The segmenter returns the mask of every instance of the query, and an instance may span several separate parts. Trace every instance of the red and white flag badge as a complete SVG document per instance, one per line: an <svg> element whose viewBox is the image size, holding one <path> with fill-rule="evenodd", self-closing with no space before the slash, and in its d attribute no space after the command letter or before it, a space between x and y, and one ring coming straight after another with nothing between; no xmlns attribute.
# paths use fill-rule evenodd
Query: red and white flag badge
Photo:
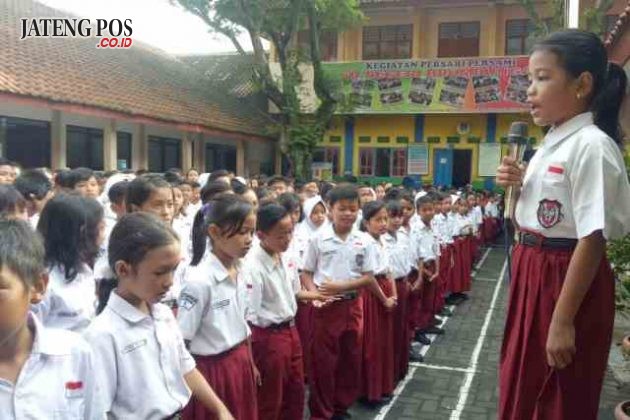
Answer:
<svg viewBox="0 0 630 420"><path fill-rule="evenodd" d="M556 165L550 165L548 168L548 172L561 175L564 174L564 169L562 166Z"/></svg>
<svg viewBox="0 0 630 420"><path fill-rule="evenodd" d="M84 382L78 381L70 381L65 383L65 390L66 398L78 398L83 397L84 390L83 383Z"/></svg>

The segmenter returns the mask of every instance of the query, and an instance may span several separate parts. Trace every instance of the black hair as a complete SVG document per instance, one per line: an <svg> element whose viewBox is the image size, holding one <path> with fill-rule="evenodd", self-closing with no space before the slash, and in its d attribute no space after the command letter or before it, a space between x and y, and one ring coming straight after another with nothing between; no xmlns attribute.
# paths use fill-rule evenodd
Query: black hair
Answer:
<svg viewBox="0 0 630 420"><path fill-rule="evenodd" d="M181 182L182 179L179 173L175 172L172 169L164 173L164 180L165 180L169 183L176 183Z"/></svg>
<svg viewBox="0 0 630 420"><path fill-rule="evenodd" d="M227 193L232 191L232 188L227 184L221 181L216 180L212 181L209 180L206 184L201 190L200 195L201 201L204 205L211 200L216 196L222 194Z"/></svg>
<svg viewBox="0 0 630 420"><path fill-rule="evenodd" d="M420 209L423 205L428 204L433 204L434 199L433 198L431 194L427 194L417 199L415 205L416 209Z"/></svg>
<svg viewBox="0 0 630 420"><path fill-rule="evenodd" d="M127 212L132 214L133 208L132 206L141 207L150 197L155 190L159 188L166 188L171 189L171 185L162 177L158 175L143 175L145 176L138 177L128 183L127 189L126 202Z"/></svg>
<svg viewBox="0 0 630 420"><path fill-rule="evenodd" d="M45 271L44 260L45 252L41 236L31 228L27 222L20 220L10 220L0 218L0 269L5 267L17 275L21 282L28 287L32 286L40 275Z"/></svg>
<svg viewBox="0 0 630 420"><path fill-rule="evenodd" d="M193 189L197 188L201 188L201 187L200 183L195 181L196 182L189 182L189 183Z"/></svg>
<svg viewBox="0 0 630 420"><path fill-rule="evenodd" d="M174 230L152 214L140 212L124 215L117 223L111 233L108 246L108 263L112 272L116 273L115 266L118 261L123 261L135 267L144 259L147 253L154 249L180 242ZM119 281L115 278L110 279L104 279L100 281L98 291L98 300L97 315L105 308L112 290L117 287Z"/></svg>
<svg viewBox="0 0 630 420"><path fill-rule="evenodd" d="M288 212L292 213L297 210L300 210L300 216L298 222L301 222L304 218L304 214L300 200L299 195L292 193L284 193L277 197L277 202L286 208Z"/></svg>
<svg viewBox="0 0 630 420"><path fill-rule="evenodd" d="M257 231L267 232L271 230L276 224L286 217L290 215L290 211L284 206L274 202L270 202L260 206L257 212Z"/></svg>
<svg viewBox="0 0 630 420"><path fill-rule="evenodd" d="M216 170L211 173L208 178L207 183L209 183L215 181L219 178L225 177L229 177L230 173L226 170L220 169L221 170Z"/></svg>
<svg viewBox="0 0 630 420"><path fill-rule="evenodd" d="M97 240L99 233L99 225L103 219L103 208L96 200L75 194L60 194L49 200L42 211L37 228L44 238L46 257L46 264L51 267L58 265L63 270L65 278L70 282L74 280L83 264L93 265L100 250Z"/></svg>
<svg viewBox="0 0 630 420"><path fill-rule="evenodd" d="M590 99L589 108L594 114L595 124L618 144L622 146L622 134L619 124L619 113L626 89L627 77L623 69L617 64L608 62L607 52L600 38L594 33L577 29L567 29L553 33L543 40L534 45L533 51L548 51L556 55L561 65L572 77L576 78L585 72L589 72L593 79L593 94Z"/></svg>
<svg viewBox="0 0 630 420"><path fill-rule="evenodd" d="M403 212L403 209L400 201L398 200L387 200L386 203L386 208L389 215L394 216L402 216Z"/></svg>
<svg viewBox="0 0 630 420"><path fill-rule="evenodd" d="M78 183L88 181L90 178L95 177L94 171L88 168L82 167L78 167L80 168L72 169L68 175L67 182L67 188L74 189Z"/></svg>
<svg viewBox="0 0 630 420"><path fill-rule="evenodd" d="M31 169L23 172L15 181L14 186L22 195L27 200L41 200L45 198L48 193L52 190L52 185L49 179L43 171L35 169Z"/></svg>
<svg viewBox="0 0 630 420"><path fill-rule="evenodd" d="M380 200L377 200L366 203L362 208L362 218L361 223L360 230L367 233L367 222L374 217L382 210L386 208L386 203Z"/></svg>
<svg viewBox="0 0 630 420"><path fill-rule="evenodd" d="M413 207L415 207L414 203L414 199L411 194L407 191L403 191L400 191L399 198L399 200L403 200L408 202L412 204Z"/></svg>
<svg viewBox="0 0 630 420"><path fill-rule="evenodd" d="M10 216L17 212L23 212L26 206L26 201L22 195L14 186L10 185L0 185L0 217L5 217Z"/></svg>
<svg viewBox="0 0 630 420"><path fill-rule="evenodd" d="M242 195L246 193L247 191L251 189L245 184L244 184L236 179L232 179L230 182L230 185L232 189L235 194Z"/></svg>
<svg viewBox="0 0 630 420"><path fill-rule="evenodd" d="M387 201L392 200L400 200L403 192L403 190L399 188L391 188L386 192L385 197L386 202Z"/></svg>
<svg viewBox="0 0 630 420"><path fill-rule="evenodd" d="M191 187L191 190L194 186L194 184L197 184L198 187L199 185L198 183L186 180L183 180L179 185L181 186L186 185Z"/></svg>
<svg viewBox="0 0 630 420"><path fill-rule="evenodd" d="M320 186L320 194L324 201L329 201L328 197L328 193L336 186L332 183L328 182L322 182Z"/></svg>
<svg viewBox="0 0 630 420"><path fill-rule="evenodd" d="M14 163L6 158L2 157L0 157L0 166L15 166Z"/></svg>
<svg viewBox="0 0 630 420"><path fill-rule="evenodd" d="M110 202L119 205L123 203L126 197L129 185L129 181L121 181L112 185L108 191L108 198Z"/></svg>
<svg viewBox="0 0 630 420"><path fill-rule="evenodd" d="M55 185L61 188L68 189L72 188L71 186L70 188L71 173L72 171L65 169L64 170L60 170L56 173L55 180Z"/></svg>
<svg viewBox="0 0 630 420"><path fill-rule="evenodd" d="M255 190L257 197L259 201L260 202L264 200L273 196L273 191L270 189L266 187L260 187Z"/></svg>
<svg viewBox="0 0 630 420"><path fill-rule="evenodd" d="M358 193L356 186L349 184L344 184L334 188L328 192L327 197L331 207L336 203L342 200L346 200L359 202L359 198Z"/></svg>
<svg viewBox="0 0 630 420"><path fill-rule="evenodd" d="M183 172L181 168L175 167L171 167L173 168L169 168L167 172L175 173L176 174L181 175Z"/></svg>
<svg viewBox="0 0 630 420"><path fill-rule="evenodd" d="M267 186L270 187L275 184L279 183L283 183L288 186L290 185L290 181L285 177L281 175L277 175L270 177L267 181Z"/></svg>
<svg viewBox="0 0 630 420"><path fill-rule="evenodd" d="M240 196L233 194L219 194L213 198L200 209L195 217L192 230L192 236L193 254L191 265L195 266L199 264L206 250L206 242L208 235L208 229L211 225L215 225L219 227L224 235L233 236L239 232L248 215L252 212L253 207L247 200Z"/></svg>

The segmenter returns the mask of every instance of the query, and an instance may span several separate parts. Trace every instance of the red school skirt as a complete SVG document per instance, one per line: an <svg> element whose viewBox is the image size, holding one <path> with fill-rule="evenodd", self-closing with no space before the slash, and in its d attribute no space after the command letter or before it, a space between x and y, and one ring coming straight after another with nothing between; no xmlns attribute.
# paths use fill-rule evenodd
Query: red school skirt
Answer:
<svg viewBox="0 0 630 420"><path fill-rule="evenodd" d="M383 396L393 393L394 388L394 350L393 321L393 311L387 311L378 298L370 290L364 290L362 294L364 313L364 328L363 341L364 345L363 358L362 395L369 401L380 401ZM386 296L391 297L393 292L390 281L384 276L376 276L379 285Z"/></svg>
<svg viewBox="0 0 630 420"><path fill-rule="evenodd" d="M430 276L424 275L424 279L422 289L422 293L421 297L419 323L418 328L422 329L430 327L436 313L435 308L435 300L438 289L439 277L431 282L429 280ZM430 262L425 264L425 268L432 273L435 273L436 267L435 261Z"/></svg>
<svg viewBox="0 0 630 420"><path fill-rule="evenodd" d="M411 273L409 274L408 279L410 287L408 301L408 314L410 337L413 338L415 331L421 327L421 308L423 288L422 277L417 269L413 269ZM411 290L411 285L417 281L421 282L419 288L414 291Z"/></svg>
<svg viewBox="0 0 630 420"><path fill-rule="evenodd" d="M307 381L311 374L311 362L312 358L311 354L312 344L313 316L314 306L309 302L298 302L298 308L295 320L297 329L302 347L303 357L303 369L305 376Z"/></svg>
<svg viewBox="0 0 630 420"><path fill-rule="evenodd" d="M548 367L545 350L549 327L556 302L560 293L573 251L551 251L517 244L513 253L512 274L508 311L501 354L499 382L500 386L499 420L560 419L596 419L612 334L614 318L614 276L607 259L603 257L592 284L574 320L576 352L572 364L562 370L554 370Z"/></svg>
<svg viewBox="0 0 630 420"><path fill-rule="evenodd" d="M411 335L408 327L409 323L408 314L409 284L406 276L395 280L397 291L398 302L393 314L393 334L394 374L394 378L396 382L401 380L406 376L409 363L409 349L411 342Z"/></svg>
<svg viewBox="0 0 630 420"><path fill-rule="evenodd" d="M246 340L244 342L225 352L218 355L208 356L193 355L196 362L197 368L229 410L235 419L242 420L254 420L258 419L257 398L257 391L251 364L251 356ZM212 420L217 418L210 413L200 401L193 397L183 411L182 416L183 420Z"/></svg>
<svg viewBox="0 0 630 420"><path fill-rule="evenodd" d="M469 241L467 241L466 237L459 237L455 240L453 251L455 263L452 271L451 282L451 292L456 293L462 293L470 290L471 276L470 278L471 270L471 261Z"/></svg>

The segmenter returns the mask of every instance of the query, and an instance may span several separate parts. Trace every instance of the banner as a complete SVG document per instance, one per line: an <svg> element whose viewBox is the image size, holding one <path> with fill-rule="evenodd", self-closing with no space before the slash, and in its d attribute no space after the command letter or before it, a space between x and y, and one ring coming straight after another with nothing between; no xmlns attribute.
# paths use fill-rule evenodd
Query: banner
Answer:
<svg viewBox="0 0 630 420"><path fill-rule="evenodd" d="M497 168L500 164L501 156L501 144L495 143L481 143L479 146L478 175L481 177L495 177Z"/></svg>
<svg viewBox="0 0 630 420"><path fill-rule="evenodd" d="M425 175L429 173L428 158L429 154L428 147L429 146L420 144L421 145L409 145L408 149L407 168L407 175Z"/></svg>
<svg viewBox="0 0 630 420"><path fill-rule="evenodd" d="M371 61L336 63L323 63L324 71L333 79L342 80L344 103L338 109L338 113L369 114L470 113L498 113L523 112L528 110L526 103L528 83L527 73L528 67L528 56L511 57L416 60Z"/></svg>

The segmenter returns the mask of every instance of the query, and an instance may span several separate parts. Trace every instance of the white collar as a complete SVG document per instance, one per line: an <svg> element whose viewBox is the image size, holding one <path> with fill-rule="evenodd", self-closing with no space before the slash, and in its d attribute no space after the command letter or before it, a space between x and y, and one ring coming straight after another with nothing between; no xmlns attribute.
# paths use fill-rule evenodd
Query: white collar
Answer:
<svg viewBox="0 0 630 420"><path fill-rule="evenodd" d="M115 290L111 292L107 305L108 309L109 308L121 317L131 323L136 324L152 316L145 313L132 305L117 294ZM155 305L149 305L150 312L157 320L157 311L153 310Z"/></svg>
<svg viewBox="0 0 630 420"><path fill-rule="evenodd" d="M575 116L569 120L558 126L551 128L550 130L544 138L543 147L548 148L552 147L576 132L586 126L594 124L594 117L592 112L586 112Z"/></svg>
<svg viewBox="0 0 630 420"><path fill-rule="evenodd" d="M31 312L29 311L27 323L28 327L32 330L34 339L31 354L40 354L52 356L58 356L69 355L71 350L67 342L49 336L46 329L38 318Z"/></svg>

